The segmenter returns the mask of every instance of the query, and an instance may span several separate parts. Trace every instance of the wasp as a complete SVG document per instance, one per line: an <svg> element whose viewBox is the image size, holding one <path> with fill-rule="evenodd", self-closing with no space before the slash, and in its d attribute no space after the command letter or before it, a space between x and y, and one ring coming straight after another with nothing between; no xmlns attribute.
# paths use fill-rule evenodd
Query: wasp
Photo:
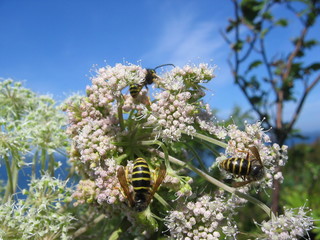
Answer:
<svg viewBox="0 0 320 240"><path fill-rule="evenodd" d="M234 187L240 187L245 185L251 182L260 180L264 177L265 173L264 167L262 162L260 156L258 149L254 146L249 147L249 148L254 157L255 158L250 158L250 154L248 151L246 158L238 158L232 157L227 159L220 162L220 167L236 176L240 176L242 177L244 181L243 182L239 182L233 183Z"/></svg>
<svg viewBox="0 0 320 240"><path fill-rule="evenodd" d="M142 83L140 84L131 84L129 89L130 95L134 98L136 98L144 86L148 89L147 85L151 85L158 77L156 73L156 69L157 69L164 66L171 66L175 67L175 65L173 64L163 64L158 66L153 69L146 69L147 72L145 77Z"/></svg>
<svg viewBox="0 0 320 240"><path fill-rule="evenodd" d="M144 211L148 206L154 195L165 177L166 173L166 168L164 164L161 164L157 179L156 180L152 187L151 184L151 176L149 167L145 159L141 158L137 158L134 162L134 166L133 167L131 183L133 187L133 194L129 189L128 181L127 180L125 171L123 166L120 167L117 172L117 176L123 191L129 202L129 206L135 210L135 211L140 212Z"/></svg>

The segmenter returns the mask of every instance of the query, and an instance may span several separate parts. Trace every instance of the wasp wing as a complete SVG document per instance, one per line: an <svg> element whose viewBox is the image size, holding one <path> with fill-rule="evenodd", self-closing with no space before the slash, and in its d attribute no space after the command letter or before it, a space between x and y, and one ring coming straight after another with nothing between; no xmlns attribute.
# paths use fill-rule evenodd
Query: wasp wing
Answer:
<svg viewBox="0 0 320 240"><path fill-rule="evenodd" d="M156 192L164 179L166 175L166 168L164 164L162 163L160 167L160 168L157 179L153 186L152 190L147 200L147 204L149 204L153 197Z"/></svg>
<svg viewBox="0 0 320 240"><path fill-rule="evenodd" d="M134 206L134 201L131 192L130 192L126 177L125 171L123 167L124 166L120 166L118 170L117 171L117 175L118 179L123 191L129 202L130 207Z"/></svg>
<svg viewBox="0 0 320 240"><path fill-rule="evenodd" d="M253 181L251 180L246 180L248 181L238 182L234 182L233 181L232 186L236 188L241 187Z"/></svg>
<svg viewBox="0 0 320 240"><path fill-rule="evenodd" d="M249 146L249 148L255 157L259 162L261 165L262 167L263 165L258 149L256 148L258 147L253 146Z"/></svg>

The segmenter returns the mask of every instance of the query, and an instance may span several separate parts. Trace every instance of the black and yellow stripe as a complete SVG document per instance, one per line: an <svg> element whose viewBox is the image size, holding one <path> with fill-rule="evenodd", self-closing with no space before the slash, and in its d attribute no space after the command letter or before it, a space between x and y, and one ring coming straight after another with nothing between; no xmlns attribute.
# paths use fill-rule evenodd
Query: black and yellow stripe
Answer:
<svg viewBox="0 0 320 240"><path fill-rule="evenodd" d="M134 98L136 98L142 89L143 87L143 85L135 84L131 84L129 89L130 95Z"/></svg>
<svg viewBox="0 0 320 240"><path fill-rule="evenodd" d="M132 173L132 185L136 193L148 192L150 191L151 183L150 184L151 179L150 174L150 170L147 163L145 159L141 158L137 158L134 162L134 165Z"/></svg>
<svg viewBox="0 0 320 240"><path fill-rule="evenodd" d="M247 176L250 174L251 166L251 161L247 160L249 159L239 158L233 158L233 157L222 161L220 164L220 167L233 174L240 176Z"/></svg>

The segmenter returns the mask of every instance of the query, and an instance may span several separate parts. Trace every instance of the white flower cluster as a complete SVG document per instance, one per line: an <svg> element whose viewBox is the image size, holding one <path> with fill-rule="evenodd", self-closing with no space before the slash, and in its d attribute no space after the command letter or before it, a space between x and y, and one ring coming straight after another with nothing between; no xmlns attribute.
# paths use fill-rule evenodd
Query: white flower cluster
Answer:
<svg viewBox="0 0 320 240"><path fill-rule="evenodd" d="M238 231L237 227L232 218L235 208L243 204L243 199L233 196L227 199L221 193L217 193L213 200L207 195L198 198L196 202L188 202L187 204L180 206L177 210L169 212L169 214L166 218L166 225L169 229L171 237L175 239L203 239L216 240L221 239L221 232L227 237L234 237L237 235Z"/></svg>
<svg viewBox="0 0 320 240"><path fill-rule="evenodd" d="M148 148L137 144L137 141L151 141L157 138L168 141L178 141L181 137L182 133L191 134L195 133L195 121L203 107L194 96L199 94L203 89L197 84L204 81L209 81L213 76L213 69L204 64L192 67L175 68L163 78L156 77L162 85L169 88L163 88L155 95L155 99L151 103L146 89L142 89L134 99L128 89L131 84L144 84L147 70L135 65L126 65L118 64L114 67L107 66L97 70L97 75L92 78L92 85L87 87L87 96L78 98L73 97L66 107L70 123L67 130L68 135L72 138L71 160L76 166L78 171L82 171L90 178L82 180L73 196L77 199L77 204L95 201L100 204L106 203L106 206L124 201L123 194L119 191L120 187L116 174L117 165L115 161L121 154L134 153L130 156L138 156ZM180 196L191 194L191 189L189 184L175 174L172 179L181 181L171 185ZM176 78L181 78L184 91L173 91L169 82ZM124 166L128 166L131 159L126 157Z"/></svg>
<svg viewBox="0 0 320 240"><path fill-rule="evenodd" d="M307 231L313 229L313 221L312 217L306 215L310 212L303 207L299 207L297 214L295 209L288 209L284 208L284 214L277 217L268 221L264 221L260 224L257 224L266 235L267 237L262 239L285 240L297 240L301 238L306 235Z"/></svg>
<svg viewBox="0 0 320 240"><path fill-rule="evenodd" d="M27 198L18 202L8 202L4 204L0 204L0 239L64 239L62 240L73 239L70 233L74 219L70 213L62 210L63 203L71 201L71 189L66 186L67 182L66 182L53 178L46 174L40 179L34 179L31 181L29 190L23 190L23 193L27 195Z"/></svg>
<svg viewBox="0 0 320 240"><path fill-rule="evenodd" d="M191 125L194 123L195 109L196 109L194 105L187 103L191 96L191 92L182 92L175 95L171 95L167 90L156 95L155 98L157 101L151 105L152 112L148 119L148 124L154 124L158 125L155 129L159 134L162 139L167 140L176 141L180 139L182 131L186 132L187 134L191 134L195 132L195 128Z"/></svg>
<svg viewBox="0 0 320 240"><path fill-rule="evenodd" d="M208 64L201 63L199 66L193 66L187 65L182 68L176 67L171 71L165 74L161 81L157 82L158 85L163 88L168 90L177 91L181 91L186 90L193 87L197 84L206 82L216 76L213 73L215 67L209 67Z"/></svg>
<svg viewBox="0 0 320 240"><path fill-rule="evenodd" d="M266 145L271 143L270 137L269 137L261 126L262 122L259 121L253 124L245 123L245 130L240 130L237 125L231 124L226 129L222 130L223 134L220 135L226 135L229 140L225 153L216 159L216 163L212 166L215 166L227 158L232 157L246 158L248 153L250 158L252 158L252 154L250 151L249 146L254 146L258 149L260 157L262 161L266 174L266 178L261 181L260 186L263 187L267 186L271 188L272 186L273 178L278 179L282 182L283 178L282 173L277 171L275 166L284 166L287 160L287 148L286 144L281 147L275 143L272 145ZM235 177L230 173L226 173L230 177Z"/></svg>
<svg viewBox="0 0 320 240"><path fill-rule="evenodd" d="M121 93L123 89L131 84L141 84L146 75L146 70L137 65L128 65L116 64L115 67L107 66L99 69L96 77L92 78L93 85L87 87L87 93L91 101L99 104L99 106L104 106L108 103L113 101L115 98L120 97Z"/></svg>

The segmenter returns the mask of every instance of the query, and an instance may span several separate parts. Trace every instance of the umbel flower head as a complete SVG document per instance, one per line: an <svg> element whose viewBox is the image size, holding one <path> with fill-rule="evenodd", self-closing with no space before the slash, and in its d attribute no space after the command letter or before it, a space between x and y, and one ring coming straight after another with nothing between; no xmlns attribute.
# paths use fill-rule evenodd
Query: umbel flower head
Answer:
<svg viewBox="0 0 320 240"><path fill-rule="evenodd" d="M145 90L141 91L137 98L132 98L127 88L132 84L141 84L146 75L146 70L139 66L118 64L114 67L107 66L98 70L96 77L92 78L92 85L87 87L87 96L75 99L67 104L67 109L70 122L67 132L72 137L73 143L71 154L71 159L77 166L79 171L83 171L95 184L92 189L96 198L101 203L116 203L124 199L119 191L113 189L118 189L116 173L117 166L126 164L128 160L132 160L137 156L153 158L149 151L151 145L157 146L156 140L162 140L166 142L178 141L183 133L190 134L196 131L198 118L203 109L202 103L199 101L204 94L204 89L199 83L207 82L213 78L213 68L203 64L197 66L173 69L171 74L167 73L166 77L158 80L161 90L155 93L154 100L150 102ZM160 161L149 162L152 170L160 165ZM178 80L180 87L172 87ZM101 197L104 193L105 198Z"/></svg>
<svg viewBox="0 0 320 240"><path fill-rule="evenodd" d="M288 239L297 240L301 238L306 235L308 231L312 229L314 220L306 214L311 210L301 207L297 209L290 209L284 208L284 213L273 219L268 221L264 221L260 224L256 223L260 227L262 231L266 236L260 239L290 240Z"/></svg>
<svg viewBox="0 0 320 240"><path fill-rule="evenodd" d="M237 207L251 199L246 194L254 183L258 187L272 187L272 178L282 179L282 175L274 169L276 165L284 165L286 161L286 147L281 147L276 144L271 145L270 140L259 121L253 124L245 123L244 130L235 125L224 126L216 122L209 105L204 103L205 89L203 85L215 77L214 68L206 64L195 66L175 67L161 75L155 75L152 87L144 88L148 71L140 66L118 64L114 67L108 66L98 69L92 79L92 85L87 87L87 95L83 97L72 97L66 104L69 121L67 132L73 141L69 159L83 177L73 195L77 204L91 204L100 206L106 215L119 217L119 222L129 222L131 226L125 235L151 237L153 232L158 229L158 224L154 217L158 219L165 218L166 226L162 223L159 227L169 230L171 237L182 239L192 238L217 239L221 236L234 237L239 231L233 217ZM215 146L226 148L225 153L221 153L213 164L213 168L217 168L219 162L231 157L245 158L253 145L261 159L261 166L266 174L258 181L249 182L238 191L209 176L205 165L198 152L203 151L216 151ZM197 198L197 192L192 189L193 175L188 174L191 169L204 179L232 194L227 194L223 191L215 195L211 192ZM142 170L141 166L134 171L135 158L144 158L150 170ZM149 174L138 180L144 190L138 194L138 187L133 185L134 174ZM147 208L140 212L135 211L133 206L138 202L147 202ZM193 159L199 161L202 171L193 165ZM227 177L236 179L236 172L228 172ZM133 85L135 93L132 97L129 89ZM165 178L159 178L163 171L165 165ZM150 186L144 182L150 176ZM268 207L261 207L269 214ZM188 202L182 206L183 201ZM193 200L187 199L191 196Z"/></svg>

